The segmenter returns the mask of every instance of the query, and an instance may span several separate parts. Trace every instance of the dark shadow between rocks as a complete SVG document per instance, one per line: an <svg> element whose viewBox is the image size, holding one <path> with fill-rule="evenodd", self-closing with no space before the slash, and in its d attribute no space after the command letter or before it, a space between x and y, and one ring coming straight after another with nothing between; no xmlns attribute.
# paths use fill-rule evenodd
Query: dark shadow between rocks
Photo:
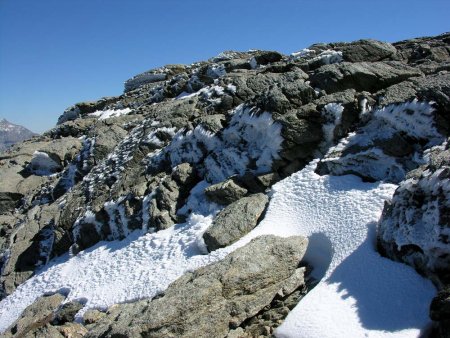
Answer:
<svg viewBox="0 0 450 338"><path fill-rule="evenodd" d="M308 246L305 254L303 258L303 261L308 263L312 268L311 276L318 282L323 278L331 262L334 252L331 242L327 236L322 233L314 233L308 237Z"/></svg>
<svg viewBox="0 0 450 338"><path fill-rule="evenodd" d="M333 176L331 175L327 177L325 182L327 188L334 191L346 191L350 190L355 189L355 182L357 185L357 189L364 192L369 191L373 189L379 185L379 183L361 178L359 173L347 173L341 176Z"/></svg>
<svg viewBox="0 0 450 338"><path fill-rule="evenodd" d="M429 306L432 296L421 294L417 291L433 284L425 279L405 278L405 276L412 275L416 273L412 268L404 264L392 261L383 257L376 251L374 242L376 229L376 223L371 221L368 225L368 239L364 242L334 270L327 282L339 284L338 289L342 294L344 299L351 297L356 301L357 312L362 325L365 329L393 332L410 328L422 328L428 324L423 322L417 317L427 318ZM398 278L404 279L399 283Z"/></svg>

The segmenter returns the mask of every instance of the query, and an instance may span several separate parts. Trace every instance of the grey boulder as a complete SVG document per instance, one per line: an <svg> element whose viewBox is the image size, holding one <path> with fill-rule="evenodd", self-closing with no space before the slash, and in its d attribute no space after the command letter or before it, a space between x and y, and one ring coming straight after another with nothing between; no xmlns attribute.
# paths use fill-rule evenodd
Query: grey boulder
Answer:
<svg viewBox="0 0 450 338"><path fill-rule="evenodd" d="M202 236L209 251L213 251L227 246L235 242L255 228L269 201L266 195L262 193L258 193L241 199L231 204L221 211L217 216L210 228L209 227Z"/></svg>
<svg viewBox="0 0 450 338"><path fill-rule="evenodd" d="M222 205L227 205L232 203L238 200L246 195L248 191L244 188L239 185L232 179L227 180L213 185L205 189L205 195L209 200Z"/></svg>
<svg viewBox="0 0 450 338"><path fill-rule="evenodd" d="M108 312L107 316L94 325L86 337L226 337L230 330L238 328L246 319L254 316L270 303L277 294L289 294L304 283L304 268L299 268L299 263L305 252L307 245L307 239L298 236L286 238L281 238L274 236L263 236L255 239L245 246L228 255L224 260L185 274L169 286L165 294L151 301L147 300L134 303L113 306Z"/></svg>

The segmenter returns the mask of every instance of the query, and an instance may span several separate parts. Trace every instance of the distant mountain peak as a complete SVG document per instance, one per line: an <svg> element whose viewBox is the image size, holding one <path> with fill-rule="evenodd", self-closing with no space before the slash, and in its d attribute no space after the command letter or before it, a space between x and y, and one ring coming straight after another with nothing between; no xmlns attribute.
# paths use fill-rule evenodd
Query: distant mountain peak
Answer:
<svg viewBox="0 0 450 338"><path fill-rule="evenodd" d="M28 139L37 134L20 125L15 124L10 122L5 118L0 118L0 151L4 151L14 144Z"/></svg>

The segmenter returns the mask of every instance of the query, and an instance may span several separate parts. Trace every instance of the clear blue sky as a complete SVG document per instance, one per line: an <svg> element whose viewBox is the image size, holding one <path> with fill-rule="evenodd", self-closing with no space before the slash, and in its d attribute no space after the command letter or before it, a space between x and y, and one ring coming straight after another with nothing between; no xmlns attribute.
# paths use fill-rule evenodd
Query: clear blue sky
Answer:
<svg viewBox="0 0 450 338"><path fill-rule="evenodd" d="M103 96L119 95L123 89L123 82L131 76L154 67L170 63L190 63L211 57L224 50L270 49L288 53L304 48L315 42L350 41L362 38L373 38L391 42L414 37L439 34L450 30L450 0L420 0L336 1L312 0L308 1L222 0L186 1L116 0L0 0L0 116L38 132L51 128L65 108L76 102L98 99Z"/></svg>

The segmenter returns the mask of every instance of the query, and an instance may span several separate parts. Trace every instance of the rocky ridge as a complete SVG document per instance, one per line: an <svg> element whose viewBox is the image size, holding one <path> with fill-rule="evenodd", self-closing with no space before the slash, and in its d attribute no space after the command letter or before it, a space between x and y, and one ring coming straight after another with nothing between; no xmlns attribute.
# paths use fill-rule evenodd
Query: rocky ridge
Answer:
<svg viewBox="0 0 450 338"><path fill-rule="evenodd" d="M317 44L288 56L270 51L225 52L207 61L188 65L168 65L136 76L126 82L124 95L73 105L59 118L57 126L43 135L13 147L0 158L0 253L2 296L9 294L52 258L68 252L74 254L101 241L126 238L133 230L158 231L183 222L197 206L189 198L195 189L203 191L219 212L213 224L203 236L209 251L231 244L256 226L266 206L270 187L279 180L301 169L314 158L321 158L316 170L320 174L342 175L355 174L368 181L389 181L400 185L391 202L387 203L378 227L380 251L389 257L406 262L434 280L440 288L448 284L449 246L448 138L450 131L450 34L410 40L391 44L373 40L362 40L350 43ZM215 336L242 335L242 323L249 322L265 307L270 306L282 286L283 281L274 281L269 294L264 287L251 293L266 293L263 304L242 312L240 306L249 307L242 299L210 300L221 311L220 324L205 329L198 316L183 316L189 309L205 307L201 294L190 303L173 304L175 295L201 292L200 288L190 289L189 283L207 283L204 289L213 290L221 270L208 267L185 275L171 285L163 297L114 307L101 319L84 327L82 335L99 336L177 335L192 336L208 332ZM301 254L296 254L282 278L298 278L285 297L304 286L297 269ZM271 238L263 245L275 247L272 268L283 261L276 253L291 242ZM67 337L46 320L36 335L45 336L46 329ZM167 310L154 318L152 308L160 304ZM239 295L239 285L225 286L233 294ZM445 324L442 317L433 312L433 318ZM221 264L234 268L228 257ZM243 249L232 254L239 261ZM247 270L244 266L238 275L243 277ZM262 335L272 335L270 327Z"/></svg>

